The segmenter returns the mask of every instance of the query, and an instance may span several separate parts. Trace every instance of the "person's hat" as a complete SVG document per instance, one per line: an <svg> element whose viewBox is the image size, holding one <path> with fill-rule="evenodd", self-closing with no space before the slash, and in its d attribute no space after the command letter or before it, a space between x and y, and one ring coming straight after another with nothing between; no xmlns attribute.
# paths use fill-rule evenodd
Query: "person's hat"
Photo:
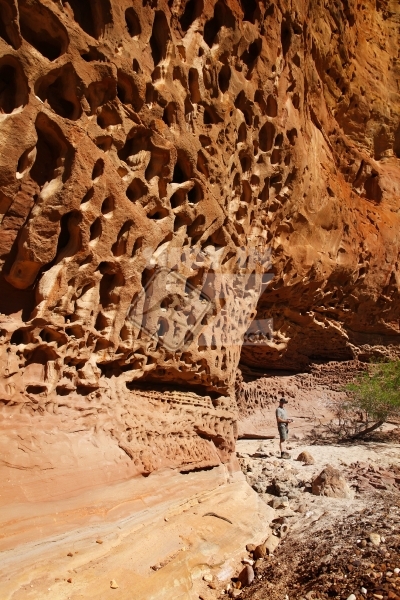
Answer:
<svg viewBox="0 0 400 600"><path fill-rule="evenodd" d="M288 399L287 401L284 397L281 397L279 401L280 402L284 403L288 403Z"/></svg>

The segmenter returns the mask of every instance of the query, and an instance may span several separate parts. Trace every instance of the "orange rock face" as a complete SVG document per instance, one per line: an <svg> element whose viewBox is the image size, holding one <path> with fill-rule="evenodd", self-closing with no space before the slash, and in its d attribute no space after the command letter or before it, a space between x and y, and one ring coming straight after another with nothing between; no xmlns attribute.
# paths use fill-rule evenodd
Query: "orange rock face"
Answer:
<svg viewBox="0 0 400 600"><path fill-rule="evenodd" d="M400 243L399 7L395 1L282 2L177 0L58 2L46 0L0 0L1 110L0 197L1 238L0 361L1 443L7 487L2 499L65 494L168 466L188 470L229 462L235 446L237 410L233 387L239 359L249 367L302 369L315 358L340 360L377 353L395 353L399 338L398 260ZM255 320L274 321L262 343L242 346L242 338ZM275 276L267 288L265 275L270 269Z"/></svg>
<svg viewBox="0 0 400 600"><path fill-rule="evenodd" d="M274 278L259 302L257 318L271 318L274 323L274 340L255 349L243 347L242 361L251 367L301 370L314 360L368 359L372 355L397 355L399 339L399 278L400 122L399 117L400 67L398 54L400 10L395 2L360 3L344 1L328 3L308 2L296 3L290 16L283 14L280 31L282 46L277 78L273 82L278 101L277 123L285 141L284 156L271 172L266 210L268 237L273 248ZM289 178L283 166L286 161L292 165Z"/></svg>

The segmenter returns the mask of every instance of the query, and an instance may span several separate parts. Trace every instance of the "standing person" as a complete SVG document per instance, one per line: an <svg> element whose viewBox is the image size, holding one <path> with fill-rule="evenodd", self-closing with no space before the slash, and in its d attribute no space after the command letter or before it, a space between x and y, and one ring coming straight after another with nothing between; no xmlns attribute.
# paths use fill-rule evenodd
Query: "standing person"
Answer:
<svg viewBox="0 0 400 600"><path fill-rule="evenodd" d="M288 438L288 424L294 421L288 418L286 411L284 407L288 401L282 396L279 401L279 406L276 410L276 417L280 440L280 444L281 458L287 459L291 458L289 454L285 451L286 446L286 442Z"/></svg>

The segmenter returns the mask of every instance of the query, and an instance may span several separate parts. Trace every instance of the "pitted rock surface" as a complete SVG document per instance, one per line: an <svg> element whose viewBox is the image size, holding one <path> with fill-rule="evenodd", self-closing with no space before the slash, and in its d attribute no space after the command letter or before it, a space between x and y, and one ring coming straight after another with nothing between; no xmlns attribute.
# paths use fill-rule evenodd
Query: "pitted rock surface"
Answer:
<svg viewBox="0 0 400 600"><path fill-rule="evenodd" d="M400 10L395 2L365 2L361 9L353 2L239 2L95 0L86 3L43 0L2 0L0 37L1 111L0 199L1 231L0 364L4 468L12 474L4 497L19 495L18 486L34 482L31 472L58 472L64 483L60 494L168 466L189 470L229 461L235 446L237 410L233 389L238 361L257 368L302 369L315 359L365 359L373 354L396 355L399 336L399 232L400 156L398 31ZM273 328L260 344L240 346L254 318L273 319ZM270 248L273 281L262 286ZM46 498L47 486L37 486L37 499Z"/></svg>

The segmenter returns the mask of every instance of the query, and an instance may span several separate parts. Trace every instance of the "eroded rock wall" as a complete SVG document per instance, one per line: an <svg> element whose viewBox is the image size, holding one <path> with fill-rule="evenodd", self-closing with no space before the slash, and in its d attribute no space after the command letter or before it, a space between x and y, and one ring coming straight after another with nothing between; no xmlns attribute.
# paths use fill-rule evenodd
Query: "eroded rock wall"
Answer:
<svg viewBox="0 0 400 600"><path fill-rule="evenodd" d="M336 412L336 407L346 399L345 385L360 375L367 367L366 363L359 361L352 360L315 363L305 372L298 373L277 371L268 373L254 373L247 367L243 374L238 374L236 385L236 396L239 412L238 431L239 437L248 434L252 434L277 436L276 418L275 413L279 400L283 395L288 401L288 411L294 422L290 428L290 438L299 439L305 436L309 436L311 429L319 430L322 425L335 418Z"/></svg>
<svg viewBox="0 0 400 600"><path fill-rule="evenodd" d="M269 198L266 203L268 235L273 249L274 277L258 305L257 319L274 319L274 340L266 340L257 348L243 348L242 361L253 368L302 370L315 360L367 360L372 356L398 356L400 312L399 291L399 211L400 189L399 115L400 97L399 33L400 11L396 2L352 2L344 1L296 3L281 21L282 52L278 78L274 82L278 100L278 123L296 127L296 142L291 149L291 160L296 168L288 181L277 164L270 180Z"/></svg>
<svg viewBox="0 0 400 600"><path fill-rule="evenodd" d="M0 170L1 196L1 385L4 461L12 473L10 487L36 480L31 471L57 471L61 493L170 466L187 470L212 466L231 460L236 432L236 407L232 386L240 353L240 339L254 316L264 273L266 234L259 192L264 179L253 171L260 152L253 150L250 123L255 117L250 106L246 121L243 110L262 47L259 26L242 24L240 6L219 5L115 2L2 2L1 57L3 84L0 100L3 143ZM28 493L43 500L45 486ZM266 118L258 119L256 131L266 126ZM237 77L230 61L238 60Z"/></svg>
<svg viewBox="0 0 400 600"><path fill-rule="evenodd" d="M238 359L252 366L302 369L313 357L347 359L360 352L395 351L399 333L398 277L399 229L399 10L396 2L279 2L127 1L53 2L49 0L0 0L1 150L0 162L1 257L1 392L5 465L11 472L10 492L35 480L35 471L59 472L68 491L169 466L190 469L228 462L234 447L237 411L233 388ZM241 338L255 317L275 320L272 340L241 349ZM268 248L271 252L273 283L263 288L263 275L268 269Z"/></svg>

